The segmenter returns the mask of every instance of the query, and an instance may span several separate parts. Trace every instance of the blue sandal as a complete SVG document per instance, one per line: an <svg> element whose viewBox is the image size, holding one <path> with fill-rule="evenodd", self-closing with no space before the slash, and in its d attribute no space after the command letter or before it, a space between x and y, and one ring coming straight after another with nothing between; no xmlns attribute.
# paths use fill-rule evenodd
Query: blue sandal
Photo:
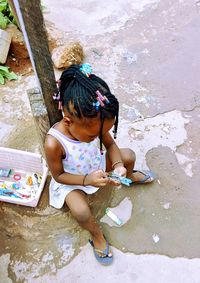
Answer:
<svg viewBox="0 0 200 283"><path fill-rule="evenodd" d="M150 171L142 170L144 171L137 170L133 170L133 174L134 173L138 172L144 175L144 178L142 180L136 181L134 181L130 184L139 184L150 183L154 181L156 177L155 178L155 174L151 171Z"/></svg>
<svg viewBox="0 0 200 283"><path fill-rule="evenodd" d="M107 240L105 238L106 242L106 246L105 250L101 250L94 247L94 244L92 240L89 240L89 242L93 248L94 253L95 257L100 264L105 265L110 265L113 261L113 256L109 256L109 245Z"/></svg>

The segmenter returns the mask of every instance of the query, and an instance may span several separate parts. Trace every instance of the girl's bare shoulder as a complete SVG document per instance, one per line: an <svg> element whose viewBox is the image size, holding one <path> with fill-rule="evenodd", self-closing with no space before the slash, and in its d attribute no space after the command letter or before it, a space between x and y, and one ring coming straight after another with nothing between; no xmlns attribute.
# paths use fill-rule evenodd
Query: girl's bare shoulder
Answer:
<svg viewBox="0 0 200 283"><path fill-rule="evenodd" d="M45 152L48 153L55 153L55 151L57 155L58 153L61 152L62 152L62 147L58 140L54 137L52 135L48 134L46 137L44 146L45 148Z"/></svg>
<svg viewBox="0 0 200 283"><path fill-rule="evenodd" d="M47 133L45 140L45 149L54 150L56 150L60 148L61 146L61 145L57 139L49 132L50 133ZM52 128L53 129L57 130L55 131L61 131L59 130L60 126L60 123L62 122L59 122L55 124Z"/></svg>

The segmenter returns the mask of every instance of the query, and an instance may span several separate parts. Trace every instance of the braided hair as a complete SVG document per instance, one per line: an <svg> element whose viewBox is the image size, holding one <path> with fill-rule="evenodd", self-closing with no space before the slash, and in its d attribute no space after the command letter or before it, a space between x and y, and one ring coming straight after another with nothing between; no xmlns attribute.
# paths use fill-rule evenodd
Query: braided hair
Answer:
<svg viewBox="0 0 200 283"><path fill-rule="evenodd" d="M106 118L110 119L115 117L114 131L114 138L116 138L118 123L119 104L117 98L111 93L109 88L105 81L95 75L88 72L88 68L91 68L89 64L84 64L82 65L71 65L70 67L63 71L58 84L59 86L59 93L55 99L59 100L60 108L65 107L70 114L79 118L86 117L90 118L97 117L100 112L100 132L99 136L100 140L100 149L102 153L102 132L104 120Z"/></svg>

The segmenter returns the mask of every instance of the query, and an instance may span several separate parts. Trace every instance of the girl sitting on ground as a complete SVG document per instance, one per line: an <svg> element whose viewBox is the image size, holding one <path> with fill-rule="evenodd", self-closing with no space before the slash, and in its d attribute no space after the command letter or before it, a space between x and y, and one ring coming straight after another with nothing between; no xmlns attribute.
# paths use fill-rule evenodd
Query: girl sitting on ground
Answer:
<svg viewBox="0 0 200 283"><path fill-rule="evenodd" d="M61 208L65 201L68 206L73 216L81 227L89 231L92 238L90 242L93 248L96 259L102 264L106 265L111 263L113 259L107 240L92 214L87 199L87 194L94 194L100 187L101 189L109 184L117 187L120 183L108 177L108 172L113 171L117 174L131 179L133 184L140 183L148 183L154 180L151 171L145 172L133 170L135 163L135 153L130 149L124 148L120 150L109 132L113 127L114 137L116 137L118 125L119 104L117 98L111 93L107 83L97 76L91 73L91 67L87 64L82 65L73 65L63 72L59 81L59 92L55 97L59 102L59 107L63 112L63 119L50 129L46 138L45 149L48 165L53 177L50 184L50 205L56 208ZM105 151L102 150L104 145Z"/></svg>

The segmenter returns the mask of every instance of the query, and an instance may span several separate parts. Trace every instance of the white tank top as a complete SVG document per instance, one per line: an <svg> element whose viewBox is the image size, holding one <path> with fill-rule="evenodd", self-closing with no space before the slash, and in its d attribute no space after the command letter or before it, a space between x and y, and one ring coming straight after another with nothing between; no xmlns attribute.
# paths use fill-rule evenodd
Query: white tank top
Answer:
<svg viewBox="0 0 200 283"><path fill-rule="evenodd" d="M63 134L59 131L52 127L48 132L48 134L56 138L64 148L66 156L65 159L62 160L64 171L73 174L83 175L88 174L94 171L101 169L105 170L105 156L100 154L99 143L99 137L89 143L73 140L69 138ZM92 193L98 190L98 188L91 186L85 187L76 185L74 189L83 189L87 193ZM50 185L54 190L62 184L56 182L53 178ZM72 185L65 185L71 187L72 189Z"/></svg>

